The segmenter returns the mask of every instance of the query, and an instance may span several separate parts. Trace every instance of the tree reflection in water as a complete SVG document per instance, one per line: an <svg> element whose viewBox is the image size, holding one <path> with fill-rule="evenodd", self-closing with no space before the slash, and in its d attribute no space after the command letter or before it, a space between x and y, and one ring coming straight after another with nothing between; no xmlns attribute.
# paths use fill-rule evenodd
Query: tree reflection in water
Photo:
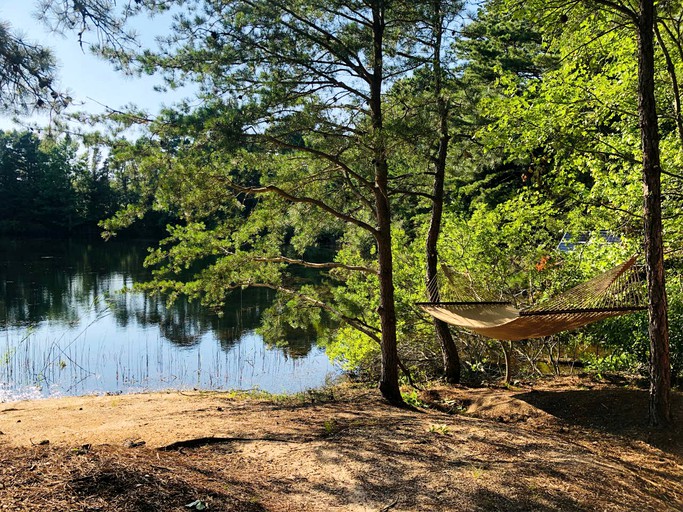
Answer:
<svg viewBox="0 0 683 512"><path fill-rule="evenodd" d="M315 344L315 331L283 327L277 333L267 328L259 330L262 314L273 302L272 292L262 289L236 291L220 316L196 303L181 299L169 306L163 298L135 292L125 293L119 291L147 279L148 271L141 265L147 252L144 243L67 240L13 240L0 238L0 376L7 396L32 382L40 384L42 396L50 393L49 387L57 383L59 393L126 390L121 375L125 373L143 389L169 388L164 379L175 381L178 386L240 387L245 383L244 374L251 367L261 369L251 372L247 387L271 387L273 391L293 390L323 384L326 375L334 370ZM186 378L182 379L167 367L170 360ZM166 361L151 373L149 360ZM241 377L236 380L219 374L229 371ZM213 373L204 382L195 372ZM296 371L285 371L284 364L290 364ZM83 384L73 385L74 380L82 379ZM207 370L207 358L213 366ZM292 376L277 375L284 372Z"/></svg>

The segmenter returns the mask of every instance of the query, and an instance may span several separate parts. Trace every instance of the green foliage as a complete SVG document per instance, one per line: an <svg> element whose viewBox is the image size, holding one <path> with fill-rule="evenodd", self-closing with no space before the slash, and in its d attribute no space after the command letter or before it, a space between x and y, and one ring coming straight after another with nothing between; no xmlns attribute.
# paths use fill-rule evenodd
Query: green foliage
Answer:
<svg viewBox="0 0 683 512"><path fill-rule="evenodd" d="M478 106L491 121L478 135L489 151L498 151L506 164L526 167L523 175L525 186L542 194L551 205L560 229L575 236L592 233L591 242L565 254L551 254L543 274L552 279L529 286L535 301L551 295L639 250L643 240L640 138L637 111L637 70L635 29L609 9L593 9L590 4L573 4L561 12L542 2L528 2L522 7L505 2L494 2L487 6L487 16L509 16L514 20L529 20L543 37L543 44L549 54L559 57L556 63L539 73L525 76L512 70L500 71L490 77L501 94L491 94L482 98ZM678 74L682 65L680 53L669 51L678 44L674 19L680 7L667 5L659 22L661 35L656 56L659 73L655 75L660 123L662 160L665 173L676 168L681 157L681 134L669 119L676 119L670 76L665 60L666 49ZM641 370L647 367L648 349L647 320L645 315L631 315L591 325L581 333L580 339L609 353L625 354L617 365L639 362ZM680 250L681 215L679 191L682 181L676 170L663 177L665 244L673 254ZM670 286L671 353L674 373L679 373L677 359L679 351L676 333L680 331L680 320L677 316L678 292ZM620 236L621 244L604 244L595 236L601 229ZM675 280L680 273L680 261L673 256L668 263L669 278ZM497 41L505 41L505 36L492 29L487 32ZM498 210L503 201L494 206L489 199L486 210ZM569 341L576 334L568 333L561 338ZM611 360L607 359L594 364L609 365ZM524 279L520 279L511 291L517 290ZM539 246L536 239L530 245Z"/></svg>
<svg viewBox="0 0 683 512"><path fill-rule="evenodd" d="M347 371L373 375L378 370L379 354L380 348L378 344L368 337L348 326L342 326L329 338L322 338L319 342L326 350L327 355L332 360L340 364L341 368Z"/></svg>
<svg viewBox="0 0 683 512"><path fill-rule="evenodd" d="M591 355L587 358L587 369L599 374L611 372L610 373L628 371L632 371L638 367L638 362L637 357L633 354L623 352L610 354L609 356L599 357Z"/></svg>
<svg viewBox="0 0 683 512"><path fill-rule="evenodd" d="M498 300L502 297L522 304L534 299L537 293L549 284L548 272L537 271L536 265L544 256L553 255L563 227L556 210L551 203L537 193L522 194L491 209L480 205L469 219L462 220L451 214L445 220L442 246L440 251L445 261L471 282L470 290L465 292L478 294L491 300Z"/></svg>
<svg viewBox="0 0 683 512"><path fill-rule="evenodd" d="M532 17L521 18L516 11L504 7L500 2L490 2L479 10L474 20L464 27L462 37L454 42L460 55L467 63L463 72L467 78L478 84L493 84L506 74L514 75L523 80L539 79L550 69L556 66L557 58L553 53L548 52L539 26Z"/></svg>
<svg viewBox="0 0 683 512"><path fill-rule="evenodd" d="M432 433L436 433L442 435L446 435L450 434L450 428L445 424L431 424L429 427L428 432Z"/></svg>
<svg viewBox="0 0 683 512"><path fill-rule="evenodd" d="M678 380L679 386L683 380L683 283L680 270L675 273L671 272L668 276L669 281L667 287L669 309L668 309L670 332L670 352L672 371L672 376Z"/></svg>
<svg viewBox="0 0 683 512"><path fill-rule="evenodd" d="M411 390L410 392L402 394L405 403L413 407L418 408L426 408L428 407L426 403L420 399L418 392L415 390ZM431 433L431 428L430 431Z"/></svg>
<svg viewBox="0 0 683 512"><path fill-rule="evenodd" d="M332 419L325 420L323 425L326 437L330 437L340 432L340 425L333 417Z"/></svg>
<svg viewBox="0 0 683 512"><path fill-rule="evenodd" d="M584 346L597 347L602 353L617 354L604 357L588 353L584 357L591 365L602 371L610 371L610 365L624 364L626 368L611 368L614 372L621 369L630 370L636 369L646 374L649 362L649 345L647 312L635 314L610 319L591 326L582 331L580 341ZM680 271L674 270L668 274L668 284L667 288L670 337L670 354L673 379L680 380L683 376L683 340L680 333L683 329L683 296L681 292Z"/></svg>

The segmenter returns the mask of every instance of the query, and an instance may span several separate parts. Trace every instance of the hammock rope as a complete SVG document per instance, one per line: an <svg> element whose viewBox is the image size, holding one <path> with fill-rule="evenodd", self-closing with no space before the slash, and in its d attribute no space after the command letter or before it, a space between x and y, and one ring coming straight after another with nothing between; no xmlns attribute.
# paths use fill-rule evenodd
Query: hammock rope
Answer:
<svg viewBox="0 0 683 512"><path fill-rule="evenodd" d="M427 313L446 322L492 338L511 341L546 336L573 329L604 319L646 309L644 288L634 257L625 262L545 302L522 309L516 308L512 302L503 300L490 292L481 293L476 290L469 276L458 274L444 266L442 270L447 279L448 301L441 301L442 290L436 277L426 284L430 302L416 303Z"/></svg>

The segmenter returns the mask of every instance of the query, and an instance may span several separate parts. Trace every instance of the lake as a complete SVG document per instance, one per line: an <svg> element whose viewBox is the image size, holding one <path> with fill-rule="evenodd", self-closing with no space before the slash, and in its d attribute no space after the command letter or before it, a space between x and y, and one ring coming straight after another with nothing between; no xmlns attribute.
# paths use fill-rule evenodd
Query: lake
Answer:
<svg viewBox="0 0 683 512"><path fill-rule="evenodd" d="M14 239L0 237L0 401L96 393L120 393L173 389L258 389L275 393L292 393L320 386L340 373L310 335L294 332L282 346L269 346L257 332L261 312L272 302L272 292L263 289L236 291L220 316L195 303L180 300L168 308L163 299L136 292L121 292L150 277L142 264L147 252L145 242Z"/></svg>

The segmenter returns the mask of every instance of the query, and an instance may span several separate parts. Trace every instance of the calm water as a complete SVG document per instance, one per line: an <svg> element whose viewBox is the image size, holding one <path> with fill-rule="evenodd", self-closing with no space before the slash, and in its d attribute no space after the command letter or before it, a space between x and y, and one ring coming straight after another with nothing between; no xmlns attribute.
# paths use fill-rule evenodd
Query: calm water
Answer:
<svg viewBox="0 0 683 512"><path fill-rule="evenodd" d="M289 336L284 347L270 347L255 330L259 324L260 312L270 304L271 298L267 290L237 291L221 318L196 304L180 301L168 309L163 300L136 293L120 293L122 289L147 278L147 273L141 264L147 251L142 243L69 240L20 240L0 238L0 401L61 395L170 389L260 389L272 392L295 392L319 386L338 373L309 335L295 334Z"/></svg>

